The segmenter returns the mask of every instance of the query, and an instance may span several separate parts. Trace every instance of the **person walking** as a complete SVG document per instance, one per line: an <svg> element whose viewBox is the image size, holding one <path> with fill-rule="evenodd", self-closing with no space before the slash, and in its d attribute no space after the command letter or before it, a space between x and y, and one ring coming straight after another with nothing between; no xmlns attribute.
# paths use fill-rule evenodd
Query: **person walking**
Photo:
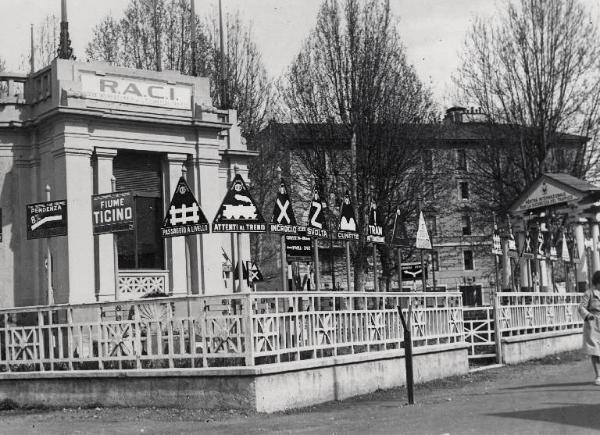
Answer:
<svg viewBox="0 0 600 435"><path fill-rule="evenodd" d="M590 356L596 377L594 383L600 386L600 271L596 271L592 277L592 288L585 291L581 303L578 308L579 313L584 320L583 331L583 349L586 354Z"/></svg>

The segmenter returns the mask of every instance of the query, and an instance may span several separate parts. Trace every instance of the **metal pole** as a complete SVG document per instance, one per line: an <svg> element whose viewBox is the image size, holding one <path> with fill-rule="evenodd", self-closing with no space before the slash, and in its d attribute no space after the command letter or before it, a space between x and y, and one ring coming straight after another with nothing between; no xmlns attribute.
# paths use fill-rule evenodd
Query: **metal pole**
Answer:
<svg viewBox="0 0 600 435"><path fill-rule="evenodd" d="M237 255L238 273L239 293L243 292L243 268L241 252L241 233L237 232L236 235Z"/></svg>
<svg viewBox="0 0 600 435"><path fill-rule="evenodd" d="M434 256L432 251L431 258L432 276L432 281L433 291L436 291L436 282L435 271Z"/></svg>
<svg viewBox="0 0 600 435"><path fill-rule="evenodd" d="M190 29L191 27L191 76L197 76L196 63L196 23L195 4L195 0L190 0L191 6Z"/></svg>
<svg viewBox="0 0 600 435"><path fill-rule="evenodd" d="M119 286L118 259L118 251L117 236L114 232L112 235L113 241L113 264L114 270L115 300L119 300L120 298ZM111 177L111 191L116 193L116 178L113 174Z"/></svg>
<svg viewBox="0 0 600 435"><path fill-rule="evenodd" d="M35 58L34 37L34 27L32 23L30 26L30 41L31 45L30 62L30 72L33 74L35 71Z"/></svg>
<svg viewBox="0 0 600 435"><path fill-rule="evenodd" d="M220 33L220 54L221 60L220 70L221 80L221 109L228 109L228 104L226 94L225 59L225 51L224 32L223 23L222 4L222 0L219 0L219 11Z"/></svg>
<svg viewBox="0 0 600 435"><path fill-rule="evenodd" d="M379 291L378 279L377 274L377 247L375 243L373 243L373 265L374 285L374 291L377 292Z"/></svg>
<svg viewBox="0 0 600 435"><path fill-rule="evenodd" d="M53 270L52 257L50 243L50 239L48 236L46 239L46 246L47 250L46 255L47 277L47 305L54 305L54 292L52 282L52 268ZM46 185L46 201L51 201L51 187L48 185Z"/></svg>
<svg viewBox="0 0 600 435"><path fill-rule="evenodd" d="M427 282L425 272L426 272L424 266L424 252L422 248L420 251L420 255L422 275L422 291L425 292L426 290L426 284Z"/></svg>
<svg viewBox="0 0 600 435"><path fill-rule="evenodd" d="M351 271L350 250L350 245L349 241L345 241L346 255L346 269L347 287L347 291L351 291Z"/></svg>
<svg viewBox="0 0 600 435"><path fill-rule="evenodd" d="M287 270L286 247L285 236L283 233L280 238L280 246L281 268L281 286L283 292L287 290Z"/></svg>
<svg viewBox="0 0 600 435"><path fill-rule="evenodd" d="M314 264L315 282L315 289L316 291L320 291L320 269L319 260L318 239L314 237L313 242L313 260Z"/></svg>
<svg viewBox="0 0 600 435"><path fill-rule="evenodd" d="M398 275L398 286L400 293L402 290L403 283L402 276L402 268L401 249L397 247L397 253L398 271L397 269Z"/></svg>
<svg viewBox="0 0 600 435"><path fill-rule="evenodd" d="M191 303L190 299L191 293L191 259L189 241L189 236L184 236L185 250L186 274L186 298L187 312L188 320L191 315ZM187 169L184 163L182 166L182 177L187 183ZM192 5L194 1L192 0Z"/></svg>
<svg viewBox="0 0 600 435"><path fill-rule="evenodd" d="M405 368L408 403L413 406L414 402L414 387L413 364L412 338L411 329L412 304L409 297L409 302L406 320L403 316L401 306L397 307L404 331L404 346Z"/></svg>

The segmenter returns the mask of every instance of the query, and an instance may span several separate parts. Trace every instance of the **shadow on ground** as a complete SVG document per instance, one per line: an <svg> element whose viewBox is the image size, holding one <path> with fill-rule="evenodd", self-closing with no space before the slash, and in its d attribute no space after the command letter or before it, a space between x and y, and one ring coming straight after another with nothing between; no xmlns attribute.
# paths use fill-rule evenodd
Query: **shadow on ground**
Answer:
<svg viewBox="0 0 600 435"><path fill-rule="evenodd" d="M586 404L569 405L554 407L523 411L517 411L485 414L491 416L526 420L568 425L588 429L600 429L600 404L596 405Z"/></svg>

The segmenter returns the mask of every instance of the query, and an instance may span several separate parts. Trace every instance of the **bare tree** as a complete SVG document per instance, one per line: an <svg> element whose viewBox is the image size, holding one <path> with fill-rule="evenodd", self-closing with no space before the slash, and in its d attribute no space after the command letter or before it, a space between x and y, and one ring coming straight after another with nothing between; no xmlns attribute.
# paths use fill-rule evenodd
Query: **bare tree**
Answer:
<svg viewBox="0 0 600 435"><path fill-rule="evenodd" d="M40 22L34 26L34 57L35 61L34 70L42 69L47 66L57 57L58 45L60 33L60 27L59 18L53 14L49 14ZM28 49L27 53L23 53L20 58L19 70L26 71L31 70L30 59L31 54Z"/></svg>
<svg viewBox="0 0 600 435"><path fill-rule="evenodd" d="M305 167L325 188L327 197L343 197L344 189L352 190L362 235L353 252L356 290L364 288L364 273L367 264L366 233L369 205L373 200L386 217L384 227L388 234L391 230L396 207L400 207L405 219L414 218L414 213L425 182L425 172L421 170L421 125L434 119L430 92L418 78L413 67L408 64L397 30L397 22L390 12L389 2L348 0L342 2L326 0L320 9L316 26L287 72L281 92L290 119L298 125L298 137L310 137L310 146L301 147L296 154ZM385 275L391 276L392 261L389 248L380 246ZM356 164L350 160L349 146L353 134L356 138Z"/></svg>
<svg viewBox="0 0 600 435"><path fill-rule="evenodd" d="M481 134L487 138L487 144L472 154L473 177L479 194L491 208L502 212L536 178L544 171L564 171L580 177L594 177L597 170L600 97L600 42L597 28L587 11L578 0L521 0L511 2L491 20L476 20L466 40L462 63L454 80L464 100L479 105L488 118L490 127ZM591 138L589 142L565 133L585 136Z"/></svg>

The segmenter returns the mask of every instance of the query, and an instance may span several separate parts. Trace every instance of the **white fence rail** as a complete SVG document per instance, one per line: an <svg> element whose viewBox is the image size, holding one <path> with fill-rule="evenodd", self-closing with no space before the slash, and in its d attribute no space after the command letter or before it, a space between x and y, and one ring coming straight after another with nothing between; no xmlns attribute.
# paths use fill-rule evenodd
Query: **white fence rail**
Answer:
<svg viewBox="0 0 600 435"><path fill-rule="evenodd" d="M577 307L581 303L582 293L525 293L503 292L497 294L498 322L502 337L542 333L545 332L582 329L583 322L577 311Z"/></svg>
<svg viewBox="0 0 600 435"><path fill-rule="evenodd" d="M415 347L464 342L461 295L454 293L349 293L341 292L289 293L260 293L135 300L78 305L45 306L0 310L0 370L8 372L17 371L139 369L193 367L200 368L231 366L236 367L320 358L330 356L397 349L402 346L403 332L396 306L401 306L405 310L412 303L412 333Z"/></svg>
<svg viewBox="0 0 600 435"><path fill-rule="evenodd" d="M469 360L496 357L496 336L493 316L494 312L493 307L489 306L481 307L463 307L464 324L465 334L465 340L469 345Z"/></svg>

